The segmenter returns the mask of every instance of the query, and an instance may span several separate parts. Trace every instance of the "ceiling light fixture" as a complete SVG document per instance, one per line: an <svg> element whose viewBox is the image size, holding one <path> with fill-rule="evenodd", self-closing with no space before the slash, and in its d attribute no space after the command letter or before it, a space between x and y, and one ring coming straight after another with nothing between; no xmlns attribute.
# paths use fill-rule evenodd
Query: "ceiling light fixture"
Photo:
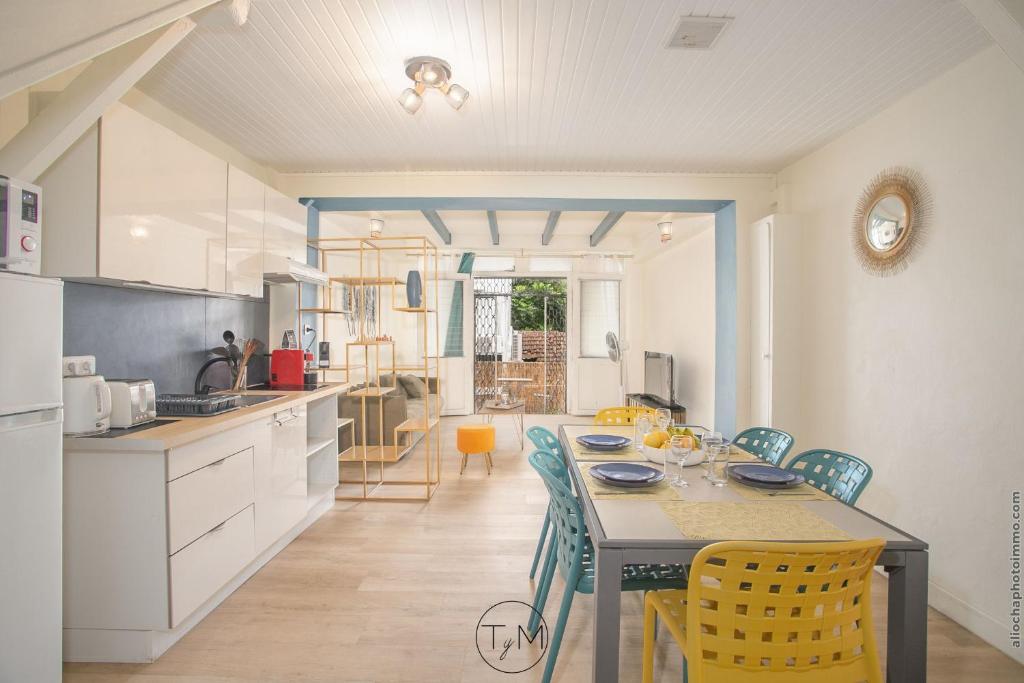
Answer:
<svg viewBox="0 0 1024 683"><path fill-rule="evenodd" d="M660 242L665 243L672 239L673 227L673 223L669 221L658 222L659 233L660 231Z"/></svg>
<svg viewBox="0 0 1024 683"><path fill-rule="evenodd" d="M370 219L370 238L379 238L383 232L384 226L384 219Z"/></svg>
<svg viewBox="0 0 1024 683"><path fill-rule="evenodd" d="M428 87L441 90L450 106L457 110L464 105L469 96L469 92L463 87L455 83L450 82L452 71L451 66L445 61L435 57L427 56L420 56L405 60L405 74L415 83L414 87L405 89L398 98L399 103L409 114L415 114L423 104L423 94Z"/></svg>

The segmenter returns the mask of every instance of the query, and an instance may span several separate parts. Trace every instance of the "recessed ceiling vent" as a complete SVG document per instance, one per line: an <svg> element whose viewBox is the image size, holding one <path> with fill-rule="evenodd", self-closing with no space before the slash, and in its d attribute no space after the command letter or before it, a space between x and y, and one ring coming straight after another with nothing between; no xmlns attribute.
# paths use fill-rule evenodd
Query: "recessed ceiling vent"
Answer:
<svg viewBox="0 0 1024 683"><path fill-rule="evenodd" d="M708 18L686 16L682 17L670 36L667 47L672 48L697 49L711 49L730 22L731 18Z"/></svg>

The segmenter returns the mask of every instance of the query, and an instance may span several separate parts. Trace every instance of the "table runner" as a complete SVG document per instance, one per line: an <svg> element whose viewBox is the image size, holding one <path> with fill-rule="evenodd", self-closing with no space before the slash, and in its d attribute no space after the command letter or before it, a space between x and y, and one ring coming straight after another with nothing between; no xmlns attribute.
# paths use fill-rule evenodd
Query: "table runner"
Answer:
<svg viewBox="0 0 1024 683"><path fill-rule="evenodd" d="M659 502L665 513L686 537L698 540L806 541L851 540L850 536L832 524L801 505L790 502L677 502Z"/></svg>
<svg viewBox="0 0 1024 683"><path fill-rule="evenodd" d="M679 493L665 481L659 483L653 486L644 488L630 488L611 486L600 483L590 475L589 469L598 463L590 465L584 464L579 465L583 480L593 500L623 500L676 501L680 500Z"/></svg>

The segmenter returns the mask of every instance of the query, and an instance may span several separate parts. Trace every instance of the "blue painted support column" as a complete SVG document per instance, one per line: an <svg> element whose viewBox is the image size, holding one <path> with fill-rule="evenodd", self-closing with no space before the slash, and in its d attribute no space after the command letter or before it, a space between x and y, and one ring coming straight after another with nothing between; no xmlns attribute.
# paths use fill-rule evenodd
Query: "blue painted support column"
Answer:
<svg viewBox="0 0 1024 683"><path fill-rule="evenodd" d="M307 240L314 240L319 238L319 210L311 202L306 204L307 208ZM302 308L312 308L318 306L318 289L315 285L299 283L301 294L300 299ZM304 327L307 323L317 329L317 341L322 341L323 330L320 330L319 317L314 313L305 313L300 316L300 327ZM306 264L319 268L319 254L317 249L307 245L306 252ZM310 343L312 336L300 339L300 345L303 349ZM298 337L302 338L302 329L296 331ZM316 354L316 347L311 350Z"/></svg>
<svg viewBox="0 0 1024 683"><path fill-rule="evenodd" d="M715 389L715 408L714 429L731 439L736 433L738 330L737 239L736 228L736 206L734 201L715 212L715 294L716 298Z"/></svg>

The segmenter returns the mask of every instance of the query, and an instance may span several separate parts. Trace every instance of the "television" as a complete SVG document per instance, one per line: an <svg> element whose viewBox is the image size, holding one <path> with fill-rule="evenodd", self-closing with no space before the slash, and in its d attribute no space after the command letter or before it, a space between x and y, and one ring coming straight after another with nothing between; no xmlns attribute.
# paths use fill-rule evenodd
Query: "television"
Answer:
<svg viewBox="0 0 1024 683"><path fill-rule="evenodd" d="M673 356L669 354L649 351L645 351L644 378L644 392L647 397L656 399L666 404L674 403L673 376Z"/></svg>

